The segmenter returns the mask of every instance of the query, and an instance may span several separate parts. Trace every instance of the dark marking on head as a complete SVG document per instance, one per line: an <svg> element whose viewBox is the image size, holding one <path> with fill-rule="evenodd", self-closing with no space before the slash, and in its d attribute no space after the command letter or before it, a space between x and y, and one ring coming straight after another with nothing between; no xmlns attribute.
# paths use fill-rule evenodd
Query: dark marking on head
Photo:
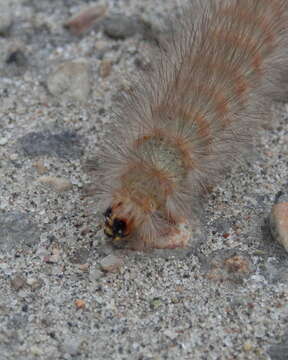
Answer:
<svg viewBox="0 0 288 360"><path fill-rule="evenodd" d="M127 224L125 220L114 217L113 211L111 207L108 207L106 211L104 212L105 222L104 231L107 236L115 240L121 239L122 238L128 235L127 232Z"/></svg>

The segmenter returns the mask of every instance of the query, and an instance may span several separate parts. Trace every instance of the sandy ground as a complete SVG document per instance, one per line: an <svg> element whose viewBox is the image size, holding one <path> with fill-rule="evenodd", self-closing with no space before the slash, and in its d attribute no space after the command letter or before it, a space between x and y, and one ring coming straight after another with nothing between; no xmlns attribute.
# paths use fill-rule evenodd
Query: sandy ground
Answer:
<svg viewBox="0 0 288 360"><path fill-rule="evenodd" d="M83 199L83 189L91 179L83 170L83 161L94 154L105 137L104 131L111 118L114 103L121 88L128 86L122 76L145 68L145 52L170 13L175 11L176 1L146 0L108 0L109 7L104 18L80 36L74 35L62 25L86 6L100 4L82 0L0 0L0 31L0 314L0 359L142 359L271 359L283 360L288 358L288 271L288 256L282 247L272 240L267 222L276 194L280 191L287 194L288 117L284 108L274 113L273 126L263 131L254 155L231 173L208 197L201 215L194 246L188 251L130 252L112 248L107 242L99 225L102 220L96 205Z"/></svg>

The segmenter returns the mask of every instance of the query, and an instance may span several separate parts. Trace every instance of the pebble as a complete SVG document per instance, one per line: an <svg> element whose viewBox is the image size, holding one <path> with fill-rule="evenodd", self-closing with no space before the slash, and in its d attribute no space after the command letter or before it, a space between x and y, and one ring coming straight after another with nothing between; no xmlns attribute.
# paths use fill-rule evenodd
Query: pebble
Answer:
<svg viewBox="0 0 288 360"><path fill-rule="evenodd" d="M100 265L101 269L106 272L117 272L123 265L124 264L123 259L119 257L112 254L107 256L101 260Z"/></svg>
<svg viewBox="0 0 288 360"><path fill-rule="evenodd" d="M88 272L89 270L90 265L87 263L83 263L85 264L80 264L79 266L79 270L84 272Z"/></svg>
<svg viewBox="0 0 288 360"><path fill-rule="evenodd" d="M10 77L19 76L23 76L27 69L29 63L26 55L25 54L25 46L21 43L16 42L2 49L3 53L1 57L0 64L2 61L2 69L4 75Z"/></svg>
<svg viewBox="0 0 288 360"><path fill-rule="evenodd" d="M144 24L138 17L134 16L129 17L123 14L113 14L103 20L104 33L111 38L116 39L124 39L132 36L139 32L143 32Z"/></svg>
<svg viewBox="0 0 288 360"><path fill-rule="evenodd" d="M93 282L94 281L96 281L100 279L103 275L102 271L99 270L94 268L95 269L90 270L89 275L89 280Z"/></svg>
<svg viewBox="0 0 288 360"><path fill-rule="evenodd" d="M102 78L105 78L109 76L111 72L112 68L112 61L110 60L102 60L101 65L100 63L99 74Z"/></svg>
<svg viewBox="0 0 288 360"><path fill-rule="evenodd" d="M80 60L67 61L59 65L56 70L49 75L47 82L48 89L53 96L58 97L63 97L68 99L82 102L86 102L88 98L91 86L90 83L89 67L87 62L84 60L78 59Z"/></svg>
<svg viewBox="0 0 288 360"><path fill-rule="evenodd" d="M23 153L27 156L32 157L47 155L45 156L56 156L62 158L69 159L73 159L80 158L83 153L82 142L80 137L74 132L65 130L65 131L58 133L54 134L49 131L37 132L31 132L18 139L18 146Z"/></svg>
<svg viewBox="0 0 288 360"><path fill-rule="evenodd" d="M11 287L17 291L23 288L26 284L26 279L20 274L16 274L11 280Z"/></svg>
<svg viewBox="0 0 288 360"><path fill-rule="evenodd" d="M278 203L273 206L272 209L270 216L270 226L271 232L275 240L283 246L288 253L288 202L284 202L282 203Z"/></svg>
<svg viewBox="0 0 288 360"><path fill-rule="evenodd" d="M3 2L1 3L0 22L0 34L1 36L5 36L8 34L12 24L12 12L10 7Z"/></svg>
<svg viewBox="0 0 288 360"><path fill-rule="evenodd" d="M64 25L64 27L68 28L70 32L74 35L78 36L81 35L86 32L90 29L106 14L108 6L105 4L106 5L102 5L90 6L84 10L83 10L78 14L67 21Z"/></svg>
<svg viewBox="0 0 288 360"><path fill-rule="evenodd" d="M3 146L7 144L8 142L8 138L3 137L1 138L0 139L0 146Z"/></svg>
<svg viewBox="0 0 288 360"><path fill-rule="evenodd" d="M248 342L246 342L243 346L243 350L246 352L248 352L252 350L253 348L252 344Z"/></svg>
<svg viewBox="0 0 288 360"><path fill-rule="evenodd" d="M156 310L162 306L164 305L164 303L162 299L158 297L156 297L152 299L149 304L151 310Z"/></svg>
<svg viewBox="0 0 288 360"><path fill-rule="evenodd" d="M84 309L86 306L86 304L84 300L78 299L74 301L74 303L77 309Z"/></svg>
<svg viewBox="0 0 288 360"><path fill-rule="evenodd" d="M54 190L58 192L62 192L66 191L71 190L73 186L71 182L68 180L64 178L52 176L41 176L38 180L39 182L43 184L47 184L51 186Z"/></svg>
<svg viewBox="0 0 288 360"><path fill-rule="evenodd" d="M28 61L26 57L26 56L21 48L15 48L11 49L6 59L6 64L11 65L15 65L15 66L24 68L27 65Z"/></svg>
<svg viewBox="0 0 288 360"><path fill-rule="evenodd" d="M35 278L28 278L27 281L27 285L31 287L31 289L35 290L41 288L43 284L44 283L40 280Z"/></svg>

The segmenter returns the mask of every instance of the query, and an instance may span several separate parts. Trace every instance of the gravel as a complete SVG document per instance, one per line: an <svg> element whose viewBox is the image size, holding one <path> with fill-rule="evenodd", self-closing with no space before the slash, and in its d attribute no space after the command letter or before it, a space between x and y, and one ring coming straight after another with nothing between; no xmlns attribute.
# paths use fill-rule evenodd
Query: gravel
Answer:
<svg viewBox="0 0 288 360"><path fill-rule="evenodd" d="M95 154L113 118L114 100L127 84L123 77L139 70L139 64L147 64L146 49L155 46L159 28L165 33L165 19L176 10L176 0L119 1L107 0L108 9L99 26L90 26L79 36L73 35L64 25L83 10L83 1L13 0L0 0L0 8L5 10L7 17L0 16L0 277L0 360L104 359L192 359L207 360L230 359L287 359L288 254L282 246L272 238L268 220L274 202L287 201L288 112L285 106L278 107L270 129L263 129L260 140L254 147L253 155L246 158L241 166L235 169L209 194L195 223L193 242L188 250L137 252L113 248L104 236L100 226L102 218L96 203L83 197L83 190L93 179L82 170L85 160ZM69 191L58 191L38 181L43 174L50 179L69 179ZM79 64L80 58L82 66L75 80L71 64ZM107 71L103 71L103 64L112 64ZM149 28L150 36L142 35Z"/></svg>

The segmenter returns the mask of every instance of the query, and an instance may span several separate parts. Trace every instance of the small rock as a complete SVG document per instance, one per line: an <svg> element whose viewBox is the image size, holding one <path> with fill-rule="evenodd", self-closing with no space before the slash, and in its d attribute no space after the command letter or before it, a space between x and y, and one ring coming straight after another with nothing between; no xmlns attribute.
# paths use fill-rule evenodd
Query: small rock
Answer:
<svg viewBox="0 0 288 360"><path fill-rule="evenodd" d="M75 303L74 303L77 309L84 309L86 306L86 304L84 300L79 299L75 300Z"/></svg>
<svg viewBox="0 0 288 360"><path fill-rule="evenodd" d="M87 263L83 264L80 264L79 266L79 270L83 271L84 272L88 272L89 270L89 266L91 266Z"/></svg>
<svg viewBox="0 0 288 360"><path fill-rule="evenodd" d="M58 263L60 259L61 258L57 255L48 255L50 256L45 256L43 257L43 261L47 263L47 264L51 264Z"/></svg>
<svg viewBox="0 0 288 360"><path fill-rule="evenodd" d="M46 155L47 156L56 156L62 158L78 158L82 156L83 151L79 136L74 132L68 131L64 131L60 133L53 134L48 131L43 132L32 132L18 139L18 143L21 149L26 156L33 157Z"/></svg>
<svg viewBox="0 0 288 360"><path fill-rule="evenodd" d="M6 36L10 29L12 24L12 12L10 7L3 2L1 3L0 22L0 35L2 36Z"/></svg>
<svg viewBox="0 0 288 360"><path fill-rule="evenodd" d="M50 93L56 97L63 96L69 99L78 101L83 102L87 101L88 96L90 91L90 80L88 64L82 60L76 61L67 61L58 66L58 67L49 77L47 81L47 85Z"/></svg>
<svg viewBox="0 0 288 360"><path fill-rule="evenodd" d="M11 280L11 284L12 288L16 290L17 291L23 288L26 284L26 279L20 274L16 274Z"/></svg>
<svg viewBox="0 0 288 360"><path fill-rule="evenodd" d="M93 281L97 281L98 280L103 276L103 274L100 270L93 268L95 269L90 270L89 275L89 280L93 282Z"/></svg>
<svg viewBox="0 0 288 360"><path fill-rule="evenodd" d="M41 280L33 278L28 278L27 281L27 285L31 287L31 289L35 290L41 288L43 284L43 282Z"/></svg>
<svg viewBox="0 0 288 360"><path fill-rule="evenodd" d="M253 348L252 344L248 342L246 342L243 346L243 350L246 352L248 352L252 350Z"/></svg>
<svg viewBox="0 0 288 360"><path fill-rule="evenodd" d="M102 60L101 65L100 63L99 74L102 78L105 78L110 75L112 68L112 61L110 60Z"/></svg>
<svg viewBox="0 0 288 360"><path fill-rule="evenodd" d="M156 310L161 307L164 303L162 299L158 297L153 298L150 302L150 306L151 310Z"/></svg>
<svg viewBox="0 0 288 360"><path fill-rule="evenodd" d="M163 334L172 340L177 339L175 338L179 335L173 330L166 329L163 333L165 333Z"/></svg>
<svg viewBox="0 0 288 360"><path fill-rule="evenodd" d="M44 247L39 247L36 252L36 255L40 257L48 256L49 254L49 250L47 249L43 246Z"/></svg>
<svg viewBox="0 0 288 360"><path fill-rule="evenodd" d="M106 18L103 22L104 29L104 33L108 36L114 39L124 39L132 36L139 32L143 32L145 26L143 22L140 18L135 16L133 17L129 17L122 14L113 14Z"/></svg>
<svg viewBox="0 0 288 360"><path fill-rule="evenodd" d="M65 24L64 27L68 28L70 32L74 35L78 36L86 32L94 26L96 22L103 17L106 13L108 6L106 5L97 5L95 6L91 6L84 10L83 10L77 15L68 20Z"/></svg>
<svg viewBox="0 0 288 360"><path fill-rule="evenodd" d="M282 203L278 203L273 206L272 209L270 216L270 226L271 232L275 240L281 244L285 249L288 253L288 202L284 202Z"/></svg>
<svg viewBox="0 0 288 360"><path fill-rule="evenodd" d="M71 190L73 186L71 182L68 180L63 178L52 176L43 176L39 178L38 181L43 184L47 184L51 186L52 188L58 192L62 192L66 191Z"/></svg>
<svg viewBox="0 0 288 360"><path fill-rule="evenodd" d="M3 146L7 144L8 142L8 138L2 137L0 139L0 146Z"/></svg>
<svg viewBox="0 0 288 360"><path fill-rule="evenodd" d="M123 264L123 259L119 257L112 254L107 256L101 260L100 265L102 270L108 272L117 272Z"/></svg>
<svg viewBox="0 0 288 360"><path fill-rule="evenodd" d="M9 65L14 65L18 67L22 67L22 68L26 66L28 62L26 57L24 53L21 49L17 48L12 50L11 50L7 58L6 59L6 64Z"/></svg>

